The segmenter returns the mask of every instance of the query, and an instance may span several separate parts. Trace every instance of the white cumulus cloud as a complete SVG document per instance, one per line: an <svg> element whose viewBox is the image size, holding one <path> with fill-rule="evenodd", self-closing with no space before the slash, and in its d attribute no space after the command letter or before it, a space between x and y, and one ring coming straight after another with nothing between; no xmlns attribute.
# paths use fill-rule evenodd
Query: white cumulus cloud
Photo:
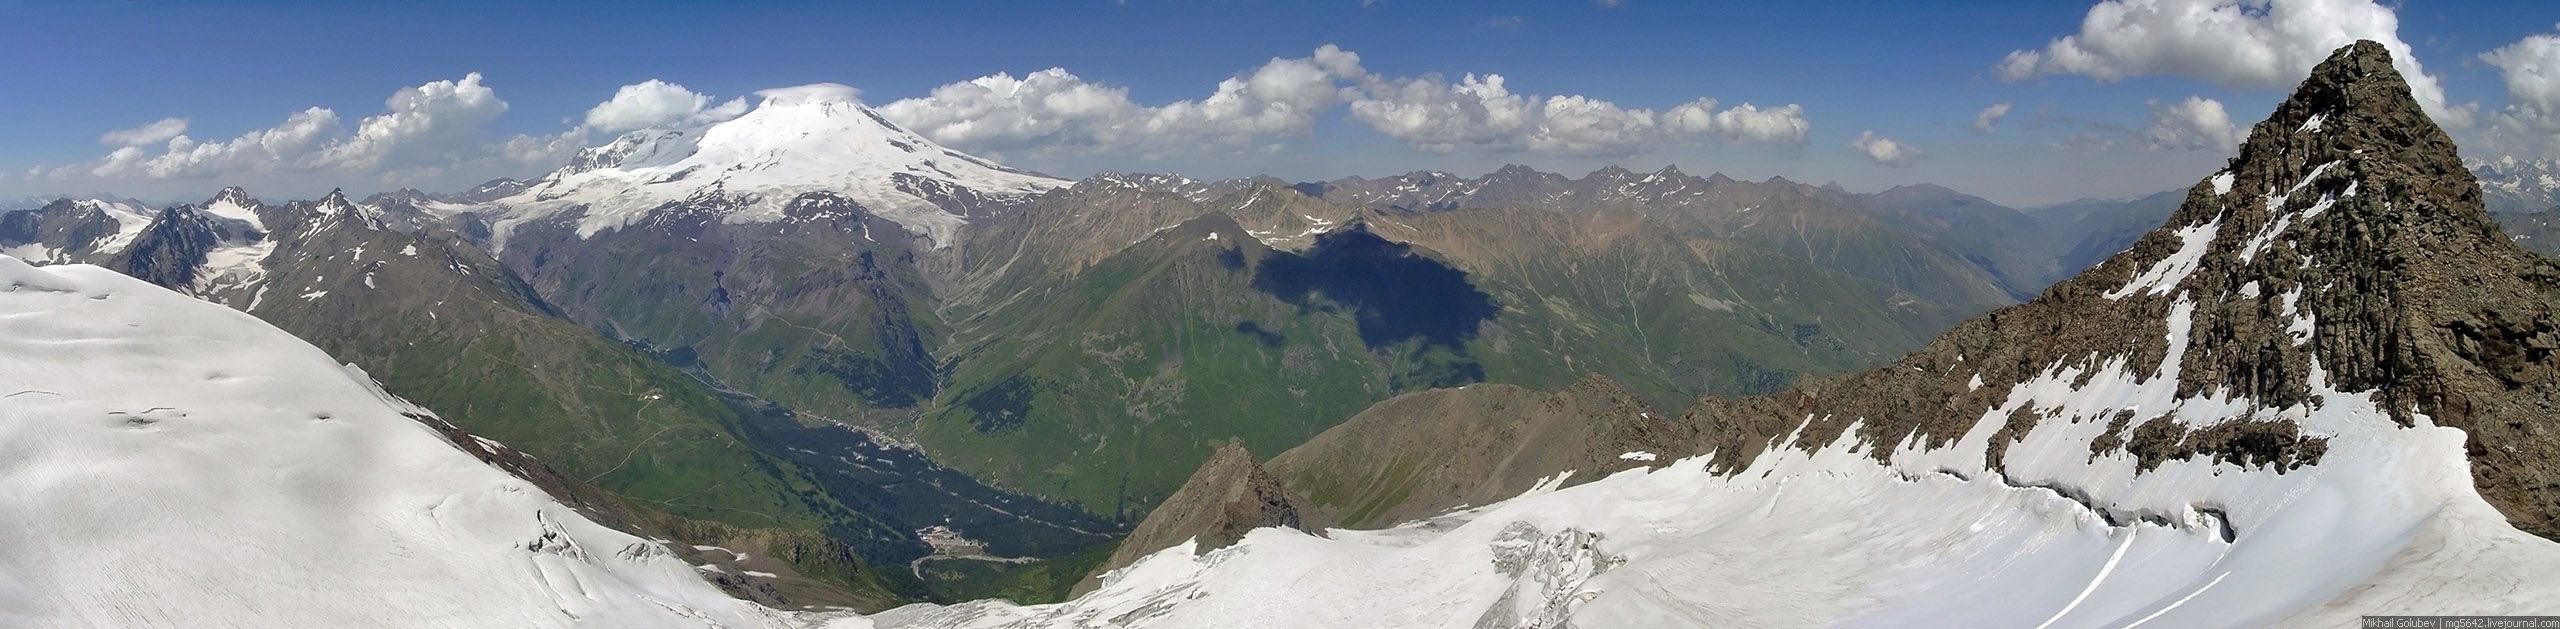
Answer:
<svg viewBox="0 0 2560 629"><path fill-rule="evenodd" d="M1860 137L1852 142L1849 147L1882 165L1893 167L1905 166L1924 156L1923 152L1916 147L1880 136L1869 130L1861 133Z"/></svg>
<svg viewBox="0 0 2560 629"><path fill-rule="evenodd" d="M1524 97L1509 92L1501 75L1478 76L1469 74L1453 84L1438 76L1379 81L1349 107L1350 116L1393 138L1427 151L1448 152L1461 149L1498 151L1525 150L1528 136L1538 130L1537 114Z"/></svg>
<svg viewBox="0 0 2560 629"><path fill-rule="evenodd" d="M2052 75L2079 75L2107 83L2140 76L2165 75L2192 78L2235 89L2283 89L2291 87L2336 49L2363 38L2384 44L2422 106L2446 125L2466 125L2465 110L2449 109L2437 77L2427 74L2397 33L2398 21L2393 9L2371 0L2106 0L2089 9L2077 33L2052 40L2043 49L2011 51L1994 69L2002 80L2017 81Z"/></svg>
<svg viewBox="0 0 2560 629"><path fill-rule="evenodd" d="M173 117L158 120L135 127L110 131L101 135L99 141L107 146L126 147L160 143L182 135L189 125L189 118Z"/></svg>
<svg viewBox="0 0 2560 629"><path fill-rule="evenodd" d="M1148 107L1131 100L1125 88L1091 82L1058 67L1016 78L1002 73L937 87L924 97L898 100L877 108L883 115L938 142L968 151L998 152L1024 150L1119 153L1152 156L1193 151L1242 148L1267 139L1302 135L1312 130L1319 115L1338 106L1344 98L1342 84L1366 76L1356 54L1326 44L1307 57L1276 58L1248 72L1223 80L1207 97Z"/></svg>
<svg viewBox="0 0 2560 629"><path fill-rule="evenodd" d="M1799 105L1762 108L1749 104L1716 111L1714 99L1703 99L1660 112L1582 95L1539 96L1512 92L1500 74L1466 74L1454 83L1439 75L1385 77L1366 72L1357 54L1328 44L1307 57L1279 58L1221 82L1208 97L1154 106L1134 102L1124 88L1089 81L1058 67L1018 77L1002 73L936 87L928 96L894 101L878 108L883 115L938 142L963 150L998 154L1017 151L1131 155L1152 159L1167 155L1241 149L1310 133L1324 114L1341 108L1352 119L1405 144L1427 151L1529 152L1592 156L1625 156L1674 142L1714 139L1765 144L1802 144L1809 127Z"/></svg>
<svg viewBox="0 0 2560 629"><path fill-rule="evenodd" d="M1996 129L1997 122L2008 114L2012 107L2012 103L2005 102L1988 106L1979 112L1970 128L1971 132L1980 135L1992 134Z"/></svg>
<svg viewBox="0 0 2560 629"><path fill-rule="evenodd" d="M2200 150L2234 152L2247 131L2235 126L2222 103L2212 99L2191 96L2182 101L2164 106L2155 101L2151 103L2152 119L2142 134L2151 148L2166 150Z"/></svg>
<svg viewBox="0 0 2560 629"><path fill-rule="evenodd" d="M1764 109L1748 103L1717 112L1715 99L1700 99L1660 112L1622 107L1612 102L1580 95L1533 96L1510 92L1504 76L1467 74L1454 84L1435 74L1412 78L1371 80L1349 107L1349 116L1386 135L1425 151L1527 152L1620 158L1671 143L1708 138L1763 144L1801 144L1810 128L1798 104Z"/></svg>
<svg viewBox="0 0 2560 629"><path fill-rule="evenodd" d="M1090 83L1058 67L1016 78L1004 73L936 87L927 97L898 100L877 108L883 115L938 142L967 150L1004 151L1036 147L1097 147L1117 143L1143 109L1127 97L1126 89Z"/></svg>
<svg viewBox="0 0 2560 629"><path fill-rule="evenodd" d="M610 99L589 109L583 116L583 127L599 133L616 134L652 127L688 127L725 121L742 115L748 108L742 96L713 106L712 96L694 92L678 84L651 79L640 83L621 86Z"/></svg>
<svg viewBox="0 0 2560 629"><path fill-rule="evenodd" d="M52 169L51 176L58 180L83 175L96 178L207 179L260 173L303 172L369 176L434 173L486 159L492 147L484 141L488 124L508 108L475 72L457 80L442 80L400 89L387 99L384 113L359 120L353 132L346 130L337 111L315 106L290 114L277 126L249 131L227 140L200 141L184 134L187 121L178 117L103 135L100 141L120 147L99 160Z"/></svg>
<svg viewBox="0 0 2560 629"><path fill-rule="evenodd" d="M1792 104L1764 109L1748 102L1720 111L1714 111L1717 101L1711 98L1704 98L1677 106L1661 114L1672 139L1716 137L1739 142L1775 145L1802 145L1811 129L1800 105Z"/></svg>
<svg viewBox="0 0 2560 629"><path fill-rule="evenodd" d="M433 168L446 166L478 155L485 146L480 139L488 124L508 108L482 81L481 75L475 72L458 81L437 81L396 91L385 103L386 113L363 119L353 135L324 152L321 165L363 171L390 168Z"/></svg>
<svg viewBox="0 0 2560 629"><path fill-rule="evenodd" d="M274 127L250 131L228 141L197 142L183 135L169 139L164 152L146 159L140 155L140 147L126 147L110 157L94 174L101 176L132 174L159 179L210 177L233 173L307 169L331 141L343 135L338 114L327 108L313 107L289 115L284 122ZM135 159L119 160L129 152Z"/></svg>
<svg viewBox="0 0 2560 629"><path fill-rule="evenodd" d="M2507 91L2506 106L2495 111L2491 116L2496 132L2490 140L2493 149L2525 148L2545 151L2560 141L2560 35L2536 34L2480 55L2479 59L2500 70Z"/></svg>

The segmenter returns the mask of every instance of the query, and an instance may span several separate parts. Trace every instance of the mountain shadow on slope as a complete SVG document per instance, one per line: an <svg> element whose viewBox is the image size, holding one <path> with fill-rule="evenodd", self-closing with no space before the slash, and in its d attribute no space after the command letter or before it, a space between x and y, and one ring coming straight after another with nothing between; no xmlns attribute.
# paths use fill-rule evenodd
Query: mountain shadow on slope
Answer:
<svg viewBox="0 0 2560 629"><path fill-rule="evenodd" d="M1362 343L1373 351L1393 348L1418 340L1408 351L1415 367L1392 377L1396 391L1455 386L1485 380L1484 366L1469 356L1465 345L1476 337L1481 325L1492 321L1501 309L1491 296L1476 287L1463 271L1413 251L1410 245L1389 241L1357 225L1350 229L1322 235L1304 253L1275 252L1254 270L1252 288L1301 308L1331 311L1333 306L1316 302L1314 296L1351 310Z"/></svg>
<svg viewBox="0 0 2560 629"><path fill-rule="evenodd" d="M1418 338L1428 345L1459 349L1476 336L1479 325L1491 321L1500 310L1489 295L1477 289L1464 272L1412 251L1411 246L1382 239L1361 227L1320 236L1314 246L1302 253L1278 252L1256 268L1252 287L1303 308L1328 309L1310 299L1318 295L1353 310L1363 342L1373 350Z"/></svg>
<svg viewBox="0 0 2560 629"><path fill-rule="evenodd" d="M1019 427L1029 417L1033 400L1037 390L1034 382L1019 374L1009 377L990 389L969 398L964 405L972 411L971 424L980 433L993 433Z"/></svg>

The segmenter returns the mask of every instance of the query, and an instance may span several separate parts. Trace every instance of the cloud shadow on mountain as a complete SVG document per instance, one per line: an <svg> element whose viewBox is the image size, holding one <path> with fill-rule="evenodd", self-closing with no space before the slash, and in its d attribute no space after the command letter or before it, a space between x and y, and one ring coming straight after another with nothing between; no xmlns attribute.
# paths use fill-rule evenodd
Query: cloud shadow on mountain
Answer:
<svg viewBox="0 0 2560 629"><path fill-rule="evenodd" d="M1500 309L1491 296L1475 288L1464 272L1413 251L1409 245L1391 242L1358 227L1319 236L1315 245L1303 253L1277 252L1261 261L1252 282L1254 288L1302 308L1329 310L1335 305L1352 309L1363 343L1373 349L1417 339L1463 354L1465 342L1476 337L1480 325L1492 321ZM1331 305L1314 300L1319 295Z"/></svg>

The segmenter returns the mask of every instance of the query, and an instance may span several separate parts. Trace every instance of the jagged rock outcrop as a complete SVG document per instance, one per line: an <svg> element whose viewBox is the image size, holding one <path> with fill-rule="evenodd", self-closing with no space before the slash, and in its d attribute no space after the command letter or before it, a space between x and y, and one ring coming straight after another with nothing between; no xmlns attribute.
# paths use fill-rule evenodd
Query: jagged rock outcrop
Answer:
<svg viewBox="0 0 2560 629"><path fill-rule="evenodd" d="M1203 553L1233 545L1251 530L1264 527L1286 526L1322 536L1331 519L1305 498L1287 489L1279 480L1267 472L1242 445L1232 441L1218 450L1190 480L1148 515L1095 574L1123 567L1159 550L1194 540L1194 552ZM1090 590L1097 582L1090 578L1076 588L1079 592Z"/></svg>
<svg viewBox="0 0 2560 629"><path fill-rule="evenodd" d="M1336 514L1344 526L1366 528L1431 516L1462 506L1489 504L1521 493L1553 478L1576 484L1627 469L1656 466L1671 460L1668 455L1687 451L1696 437L1689 427L1658 413L1612 379L1590 373L1563 391L1545 393L1508 385L1491 384L1417 392L1387 400L1271 460L1271 473Z"/></svg>
<svg viewBox="0 0 2560 629"><path fill-rule="evenodd" d="M208 216L192 206L180 205L163 211L123 255L119 270L129 275L157 285L183 290L195 284L199 270L207 263L208 255L222 240Z"/></svg>
<svg viewBox="0 0 2560 629"><path fill-rule="evenodd" d="M1772 445L1814 450L1849 431L1880 461L1902 447L1934 448L1951 444L2026 383L2057 378L2074 387L2111 366L2176 379L2176 398L2230 400L2246 413L2206 429L2168 421L2169 408L2121 408L2091 450L2130 452L2147 467L2169 460L2201 458L2281 469L2317 463L2325 445L2278 410L2317 402L2316 389L2370 393L2404 426L2426 421L2466 430L2477 490L2522 530L2560 540L2560 428L2553 419L2560 392L2560 262L2522 250L2504 236L2483 209L2480 189L2450 141L2413 99L2380 44L2360 42L2334 53L2253 133L2227 168L2195 186L2169 222L2117 256L2023 304L1968 321L1897 365L1852 376L1803 383L1775 396L1738 400L1706 399L1690 409L1721 469L1739 469ZM2004 449L2056 412L2021 406L1991 440L1986 465L2001 467Z"/></svg>

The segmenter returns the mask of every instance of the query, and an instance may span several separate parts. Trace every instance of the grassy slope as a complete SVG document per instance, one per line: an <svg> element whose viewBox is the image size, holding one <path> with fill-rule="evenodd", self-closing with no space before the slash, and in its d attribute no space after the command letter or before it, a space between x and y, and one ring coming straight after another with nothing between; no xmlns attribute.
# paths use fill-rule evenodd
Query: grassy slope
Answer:
<svg viewBox="0 0 2560 629"><path fill-rule="evenodd" d="M920 426L919 440L953 466L1023 491L1070 500L1102 513L1134 519L1177 486L1230 436L1257 452L1276 455L1394 393L1484 380L1554 390L1596 370L1620 381L1654 404L1672 408L1702 393L1739 394L1775 390L1802 374L1842 371L1898 355L1955 315L1877 282L1848 277L1738 243L1688 238L1629 212L1571 216L1532 209L1372 216L1374 230L1423 245L1409 254L1430 263L1418 270L1379 260L1323 261L1323 251L1279 252L1236 238L1234 222L1216 213L1156 234L1070 279L1025 287L1032 295L974 319L985 341L962 348L938 404ZM1437 305L1396 300L1342 285L1299 291L1274 289L1274 265L1311 265L1327 277L1404 277L1455 264L1463 280L1500 310L1456 333L1436 336Z"/></svg>
<svg viewBox="0 0 2560 629"><path fill-rule="evenodd" d="M1479 351L1491 380L1550 390L1561 388L1588 372L1600 372L1630 387L1649 402L1671 408L1700 394L1739 394L1772 391L1801 375L1852 369L1900 354L1959 316L1881 283L1855 278L1739 242L1685 236L1635 212L1605 211L1579 215L1516 209L1458 211L1394 217L1385 229L1443 253L1493 291L1507 311L1495 323L1490 351Z"/></svg>
<svg viewBox="0 0 2560 629"><path fill-rule="evenodd" d="M636 505L674 517L667 522L702 521L689 528L758 540L798 540L793 546L811 546L802 536L866 520L815 490L806 472L761 453L739 439L741 414L697 382L638 351L547 313L489 258L458 242L341 225L279 249L278 260L356 256L368 275L333 277L304 269L347 268L330 264L287 264L271 279L264 296L240 295L234 301L256 301L253 313L366 370L388 390L434 410L463 430L508 444L582 483L600 487ZM864 601L901 599L854 558L811 555L795 565ZM326 294L304 299L296 296L324 290Z"/></svg>
<svg viewBox="0 0 2560 629"><path fill-rule="evenodd" d="M769 225L726 225L705 219L675 219L577 238L574 233L535 231L548 237L511 240L507 254L513 268L526 269L539 292L581 323L656 347L677 363L698 362L723 383L787 405L806 415L873 425L903 421L910 407L933 396L932 343L944 334L913 260L899 229L883 221L846 217L793 221L788 230L773 234Z"/></svg>
<svg viewBox="0 0 2560 629"><path fill-rule="evenodd" d="M1254 266L1274 253L1243 239L1231 221L1211 216L1166 232L1104 262L1046 299L1023 300L988 320L1005 322L1004 332L959 358L940 405L920 426L919 436L942 461L1013 488L1074 500L1100 513L1138 518L1230 436L1272 452L1294 445L1391 391L1378 375L1395 368L1363 347L1354 323L1334 313L1294 306L1252 288ZM1224 232L1217 242L1205 238L1212 231Z"/></svg>

